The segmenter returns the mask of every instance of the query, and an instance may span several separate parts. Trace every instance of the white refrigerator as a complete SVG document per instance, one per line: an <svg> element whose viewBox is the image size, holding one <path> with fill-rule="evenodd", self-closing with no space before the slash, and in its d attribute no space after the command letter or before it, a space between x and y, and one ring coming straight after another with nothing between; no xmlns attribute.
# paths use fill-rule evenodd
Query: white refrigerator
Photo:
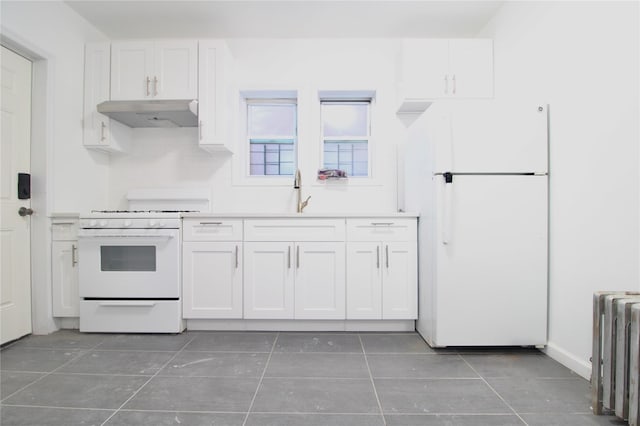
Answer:
<svg viewBox="0 0 640 426"><path fill-rule="evenodd" d="M503 103L492 101L455 101L435 103L409 127L405 163L405 210L419 212L419 315L416 330L434 347L459 346L542 346L547 342L548 209L548 105L540 103Z"/></svg>

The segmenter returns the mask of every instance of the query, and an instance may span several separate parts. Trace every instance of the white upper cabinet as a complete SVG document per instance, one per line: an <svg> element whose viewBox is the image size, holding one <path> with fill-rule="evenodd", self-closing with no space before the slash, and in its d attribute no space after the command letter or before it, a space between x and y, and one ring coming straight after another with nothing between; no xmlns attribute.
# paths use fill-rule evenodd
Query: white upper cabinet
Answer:
<svg viewBox="0 0 640 426"><path fill-rule="evenodd" d="M110 73L110 43L91 43L86 45L85 50L84 110L83 115L83 144L87 148L109 152L124 152L128 150L131 136L131 129L124 125L112 120L108 117L97 112L97 104L110 99L109 89Z"/></svg>
<svg viewBox="0 0 640 426"><path fill-rule="evenodd" d="M231 56L225 42L220 40L199 41L199 80L198 95L199 103L198 107L199 127L199 147L211 152L232 152L231 143L232 116L231 114L233 102L231 96L232 92L229 88L231 84L231 71L232 61Z"/></svg>
<svg viewBox="0 0 640 426"><path fill-rule="evenodd" d="M111 100L171 99L196 99L198 95L198 42L191 40L182 40L176 41L169 40L165 41L128 41L111 43Z"/></svg>
<svg viewBox="0 0 640 426"><path fill-rule="evenodd" d="M424 101L446 98L491 98L493 94L493 42L489 39L404 39L402 43L401 54L399 90L400 106L398 112L420 112L427 108L430 103Z"/></svg>

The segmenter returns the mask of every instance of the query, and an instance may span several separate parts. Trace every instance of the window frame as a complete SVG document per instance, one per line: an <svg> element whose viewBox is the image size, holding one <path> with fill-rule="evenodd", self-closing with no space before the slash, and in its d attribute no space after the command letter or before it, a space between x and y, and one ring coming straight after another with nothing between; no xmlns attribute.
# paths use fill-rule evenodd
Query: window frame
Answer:
<svg viewBox="0 0 640 426"><path fill-rule="evenodd" d="M243 103L245 113L244 138L243 137L244 149L244 156L245 178L249 179L264 178L271 178L276 179L287 178L291 178L295 175L295 171L299 166L298 150L299 132L298 124L299 120L298 102L296 98L256 98L246 97ZM265 157L265 174L251 174L251 150L252 140L268 140L277 141L290 140L293 139L293 170L292 174L266 174L266 167L267 165ZM279 135L273 134L255 135L251 135L249 127L250 123L250 109L252 105L276 106L279 105L294 105L294 124L295 134L291 135ZM262 143L263 145L272 144L281 144L276 142Z"/></svg>
<svg viewBox="0 0 640 426"><path fill-rule="evenodd" d="M364 176L356 176L352 174L347 174L348 178L359 179L373 179L373 170L372 166L373 154L372 143L373 138L372 135L373 131L372 126L372 112L374 101L373 97L345 97L336 98L320 98L320 168L325 168L325 142L354 141L366 141L367 147L367 174ZM330 136L325 136L324 131L324 105L367 105L367 125L368 135L352 135ZM353 157L352 159L352 169L353 167Z"/></svg>

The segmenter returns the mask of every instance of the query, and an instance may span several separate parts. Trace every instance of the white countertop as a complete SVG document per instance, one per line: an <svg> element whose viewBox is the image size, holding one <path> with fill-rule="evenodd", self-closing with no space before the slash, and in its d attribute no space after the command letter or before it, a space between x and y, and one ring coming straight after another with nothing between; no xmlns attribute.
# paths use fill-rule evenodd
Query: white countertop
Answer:
<svg viewBox="0 0 640 426"><path fill-rule="evenodd" d="M182 218L236 218L240 219L245 218L264 218L268 219L273 218L313 218L317 219L328 218L417 218L419 214L411 212L368 213L291 213L233 213L200 212L196 213L182 213Z"/></svg>

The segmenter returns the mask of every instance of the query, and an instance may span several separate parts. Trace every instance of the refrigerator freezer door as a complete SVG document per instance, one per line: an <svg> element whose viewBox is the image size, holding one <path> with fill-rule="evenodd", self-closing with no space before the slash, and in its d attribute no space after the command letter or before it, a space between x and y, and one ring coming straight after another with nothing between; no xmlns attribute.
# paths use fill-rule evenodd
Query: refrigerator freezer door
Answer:
<svg viewBox="0 0 640 426"><path fill-rule="evenodd" d="M440 128L436 131L435 150L435 172L513 173L532 172L544 174L548 171L547 105L530 103L518 104L493 101L469 101L451 105L443 111L441 120L432 120Z"/></svg>
<svg viewBox="0 0 640 426"><path fill-rule="evenodd" d="M542 345L546 343L547 319L547 176L516 176L482 175L478 176L454 176L452 183L446 184L442 176L435 176L437 209L436 214L435 250L436 256L434 291L435 327L431 342L437 346ZM445 201L445 191L450 199Z"/></svg>

